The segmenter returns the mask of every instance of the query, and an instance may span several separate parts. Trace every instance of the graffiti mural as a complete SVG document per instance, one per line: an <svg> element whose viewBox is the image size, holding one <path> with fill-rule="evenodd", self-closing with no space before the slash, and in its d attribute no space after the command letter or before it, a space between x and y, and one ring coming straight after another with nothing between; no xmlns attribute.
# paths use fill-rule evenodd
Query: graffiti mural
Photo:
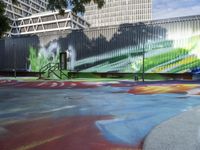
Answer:
<svg viewBox="0 0 200 150"><path fill-rule="evenodd" d="M0 42L2 47L6 50L1 55L4 64L0 64L0 69L13 69L14 66L13 61L9 62L8 60L15 60L13 48L17 49L16 66L20 69L26 69L30 71L37 71L44 65L49 62L59 62L58 58L59 52L67 51L70 52L70 59L68 59L68 68L73 71L88 72L97 72L134 73L141 73L143 69L143 57L144 59L144 69L146 73L183 73L190 72L198 68L200 64L200 57L199 53L200 49L200 21L199 16L193 16L189 17L185 17L139 23L131 24L123 24L118 26L95 28L84 30L79 30L65 31L53 33L44 33L39 35L9 39L5 39L5 42Z"/></svg>
<svg viewBox="0 0 200 150"><path fill-rule="evenodd" d="M180 45L176 45L177 41L175 39L174 41L170 40L166 41L152 42L144 45L145 57L144 65L146 73L178 73L191 72L191 70L199 67L200 63L200 58L199 54L200 50L200 35L197 36L192 36L186 39L178 41L183 44ZM73 52L71 55L71 59L68 67L71 71L84 65L86 66L92 63L93 65L89 67L86 67L80 70L84 72L126 72L130 73L132 72L137 73L142 72L142 63L143 55L141 55L142 48L141 46L138 50L136 46L130 46L127 48L123 48L109 52L105 52L105 53L89 57L83 58L85 59L76 60L76 50L71 46L69 46L69 50ZM38 55L35 55L36 51L31 46L30 51L30 66L38 66L31 69L34 71L38 71L40 67L50 62L59 62L59 51L55 51L53 55L52 50L48 50L40 49ZM50 43L55 45L58 47L55 49L59 50L59 46L58 43ZM95 64L96 62L102 62L96 65ZM33 59L33 53L35 57ZM53 60L49 59L52 58Z"/></svg>
<svg viewBox="0 0 200 150"><path fill-rule="evenodd" d="M73 52L71 56L72 58L69 63L69 69L84 72L109 72L132 73L141 73L143 65L143 56L144 58L144 69L146 73L180 73L191 72L191 70L198 68L200 64L200 58L199 54L200 48L200 29L199 25L197 26L197 21L191 20L184 20L181 22L158 23L146 24L142 23L131 25L121 25L121 26L109 29L101 29L82 32L76 31L70 33L65 37L57 39L54 37L53 41L61 45L61 50L69 50Z"/></svg>
<svg viewBox="0 0 200 150"><path fill-rule="evenodd" d="M0 144L1 150L8 150L15 149L20 150L37 149L42 150L67 149L74 150L80 149L107 150L141 150L144 139L154 127L167 120L175 116L191 109L196 106L200 105L199 97L200 93L200 84L196 82L156 82L144 84L128 81L92 82L86 81L82 82L78 81L69 81L65 82L53 81L37 81L33 82L10 80L0 80Z"/></svg>
<svg viewBox="0 0 200 150"><path fill-rule="evenodd" d="M29 58L30 66L29 70L34 71L39 71L41 67L42 68L45 65L51 62L51 63L55 63L59 62L59 54L60 50L59 46L57 42L51 42L47 48L43 47L38 50L40 51L38 51L32 47L30 47L29 52Z"/></svg>

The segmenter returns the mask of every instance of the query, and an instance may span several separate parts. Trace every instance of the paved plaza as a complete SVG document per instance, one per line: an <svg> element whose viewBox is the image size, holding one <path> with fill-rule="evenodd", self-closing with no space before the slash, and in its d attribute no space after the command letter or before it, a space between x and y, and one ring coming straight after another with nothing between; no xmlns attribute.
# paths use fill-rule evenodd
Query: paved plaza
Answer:
<svg viewBox="0 0 200 150"><path fill-rule="evenodd" d="M100 80L96 81L87 80L81 81L44 81L30 80L0 79L0 150L84 150L139 150L143 149L148 150L180 150L180 147L196 149L200 149L200 122L198 121L200 109L200 82L182 81L143 82L135 82L126 80L122 81L117 80L107 81Z"/></svg>

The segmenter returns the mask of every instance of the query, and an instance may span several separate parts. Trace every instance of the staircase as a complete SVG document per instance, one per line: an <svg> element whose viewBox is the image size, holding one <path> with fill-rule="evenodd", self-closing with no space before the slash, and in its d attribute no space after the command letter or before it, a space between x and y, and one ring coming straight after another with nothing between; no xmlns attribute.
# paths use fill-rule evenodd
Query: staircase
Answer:
<svg viewBox="0 0 200 150"><path fill-rule="evenodd" d="M60 67L60 63L49 63L47 64L41 68L39 72L40 72L39 78L42 79L42 78L46 78L48 79L52 77L52 75L56 76L58 79L62 79L66 78L69 79L68 73L65 73Z"/></svg>

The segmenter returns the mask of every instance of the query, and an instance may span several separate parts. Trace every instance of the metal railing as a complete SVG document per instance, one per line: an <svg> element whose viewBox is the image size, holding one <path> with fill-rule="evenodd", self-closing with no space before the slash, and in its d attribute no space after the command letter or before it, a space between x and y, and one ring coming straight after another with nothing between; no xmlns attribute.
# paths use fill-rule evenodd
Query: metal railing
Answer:
<svg viewBox="0 0 200 150"><path fill-rule="evenodd" d="M45 65L40 69L39 73L40 71L40 75L39 78L42 78L42 74L47 73L47 77L50 78L50 75L53 74L60 79L62 79L63 76L67 77L68 78L69 78L68 74L64 73L62 69L60 67L60 63L49 63ZM60 72L59 73L58 75L56 71Z"/></svg>

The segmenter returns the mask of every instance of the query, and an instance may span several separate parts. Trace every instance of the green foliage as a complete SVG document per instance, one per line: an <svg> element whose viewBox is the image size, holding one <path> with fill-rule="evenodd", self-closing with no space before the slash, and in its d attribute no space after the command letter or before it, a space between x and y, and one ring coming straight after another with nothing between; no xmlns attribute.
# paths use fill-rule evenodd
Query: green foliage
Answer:
<svg viewBox="0 0 200 150"><path fill-rule="evenodd" d="M48 7L47 7L48 9L53 11L58 10L59 10L61 15L64 15L64 10L69 6L70 6L72 7L72 11L76 13L84 13L85 11L85 5L90 3L93 2L96 4L97 4L98 8L102 8L105 2L105 0L48 0ZM12 0L12 3L16 5L18 4L18 0Z"/></svg>
<svg viewBox="0 0 200 150"><path fill-rule="evenodd" d="M1 0L0 3L0 37L2 37L5 33L6 32L10 29L9 23L9 19L4 15L5 13L5 6L3 2Z"/></svg>
<svg viewBox="0 0 200 150"><path fill-rule="evenodd" d="M48 0L49 4L48 5L48 9L53 11L58 10L60 11L60 14L64 14L64 8L65 10L68 6L72 6L72 11L76 13L84 13L85 11L85 5L90 3L93 2L96 4L97 4L98 8L102 8L105 2L104 0Z"/></svg>

